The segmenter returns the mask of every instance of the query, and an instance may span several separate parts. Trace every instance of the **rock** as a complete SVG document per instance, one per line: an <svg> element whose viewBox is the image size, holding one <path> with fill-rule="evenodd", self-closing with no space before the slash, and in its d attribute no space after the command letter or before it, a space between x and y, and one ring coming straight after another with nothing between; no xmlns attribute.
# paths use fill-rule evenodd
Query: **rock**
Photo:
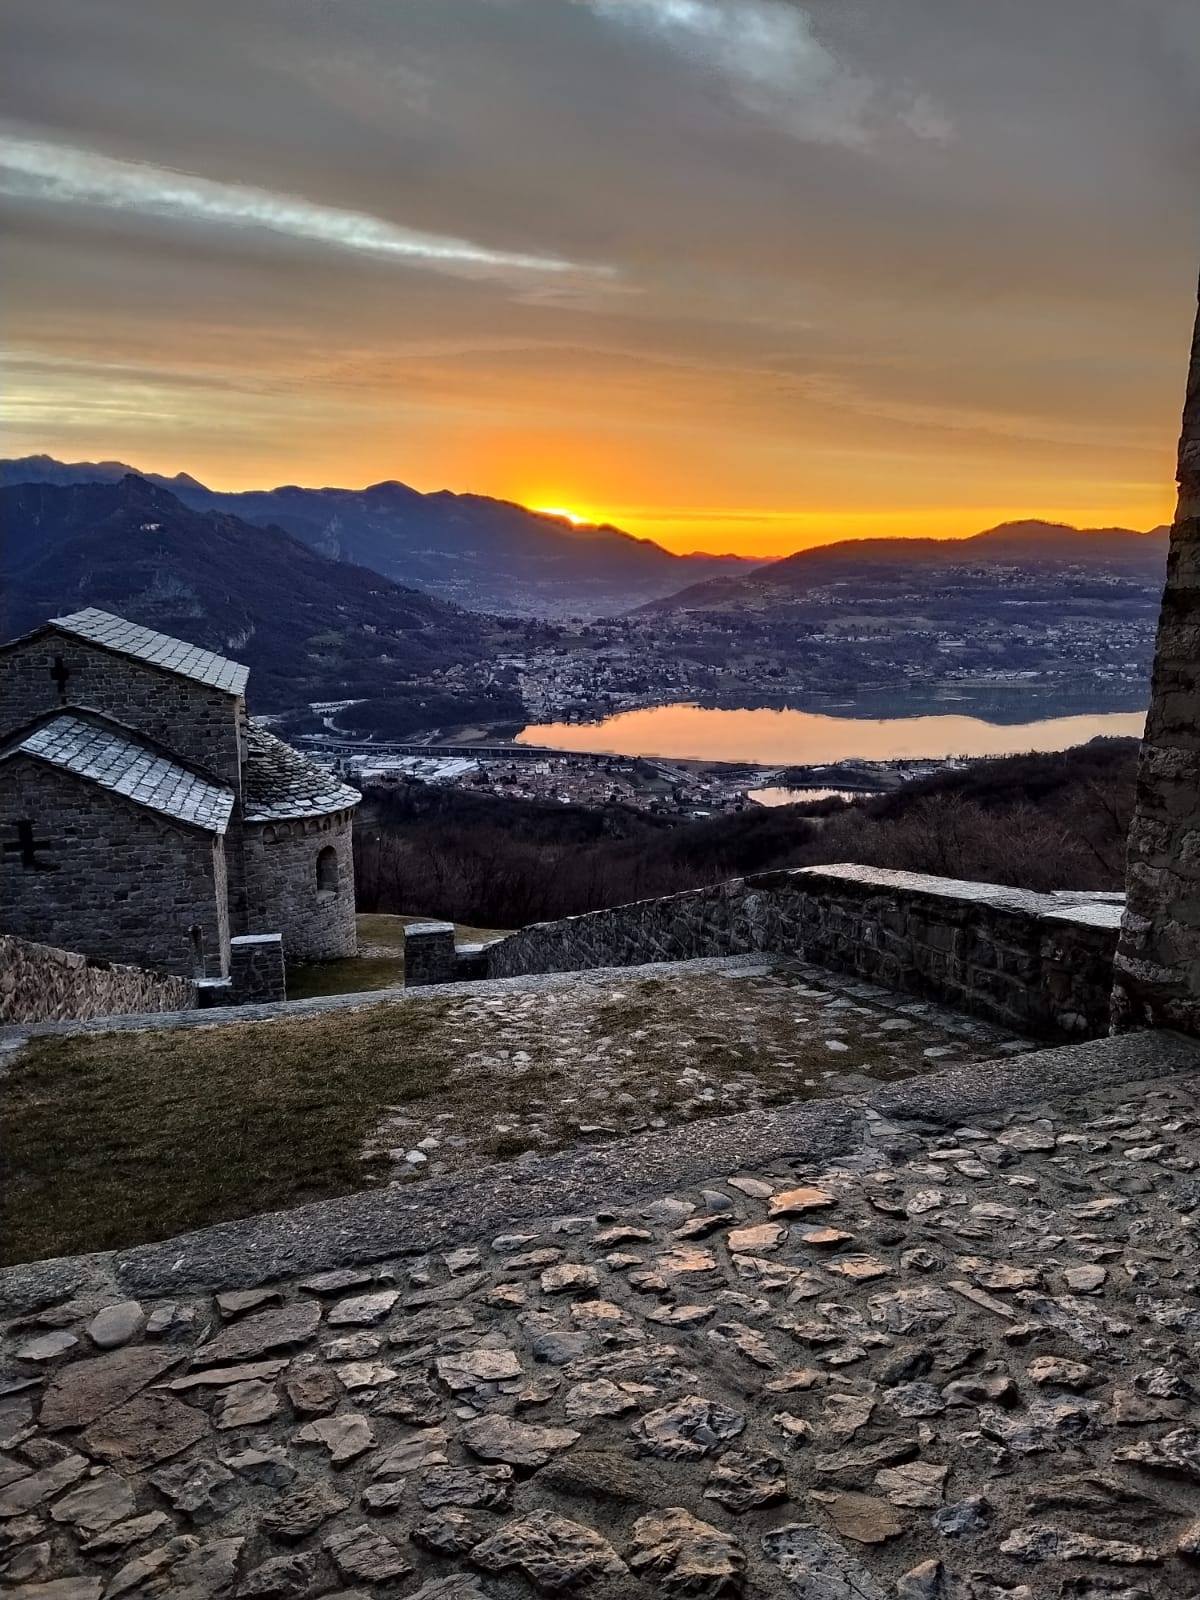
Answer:
<svg viewBox="0 0 1200 1600"><path fill-rule="evenodd" d="M409 1600L488 1600L477 1579L468 1575L452 1575L447 1577L431 1579L411 1596Z"/></svg>
<svg viewBox="0 0 1200 1600"><path fill-rule="evenodd" d="M420 1378L406 1380L390 1386L386 1394L379 1399L373 1409L375 1414L393 1417L412 1426L425 1427L434 1425L443 1417L445 1409L440 1396L425 1380Z"/></svg>
<svg viewBox="0 0 1200 1600"><path fill-rule="evenodd" d="M837 1203L834 1195L818 1187L804 1186L781 1192L772 1196L768 1203L768 1213L771 1218L801 1214L830 1207Z"/></svg>
<svg viewBox="0 0 1200 1600"><path fill-rule="evenodd" d="M508 1522L496 1533L475 1546L469 1555L472 1563L489 1572L517 1571L538 1587L554 1591L575 1587L604 1577L621 1575L627 1570L610 1543L593 1530L547 1510L537 1510Z"/></svg>
<svg viewBox="0 0 1200 1600"><path fill-rule="evenodd" d="M329 1271L301 1280L298 1286L299 1290L321 1296L334 1296L342 1294L348 1290L365 1286L373 1281L372 1274L369 1270L356 1268L342 1268Z"/></svg>
<svg viewBox="0 0 1200 1600"><path fill-rule="evenodd" d="M99 1533L113 1524L129 1518L135 1509L134 1495L125 1480L114 1473L105 1471L87 1480L57 1500L50 1510L52 1521L73 1525L81 1537Z"/></svg>
<svg viewBox="0 0 1200 1600"><path fill-rule="evenodd" d="M170 1568L170 1600L216 1600L231 1593L239 1556L245 1541L241 1538L222 1538L211 1542L184 1556Z"/></svg>
<svg viewBox="0 0 1200 1600"><path fill-rule="evenodd" d="M537 1481L559 1494L585 1501L609 1500L628 1505L645 1506L660 1506L669 1493L667 1481L658 1470L631 1458L623 1451L574 1449L568 1454L558 1457L540 1472Z"/></svg>
<svg viewBox="0 0 1200 1600"><path fill-rule="evenodd" d="M414 1569L393 1541L367 1524L360 1525L328 1536L323 1542L323 1548L329 1553L340 1576L346 1579L359 1579L375 1584L405 1576Z"/></svg>
<svg viewBox="0 0 1200 1600"><path fill-rule="evenodd" d="M41 1427L48 1431L84 1427L156 1381L177 1359L170 1354L156 1349L135 1346L76 1361L54 1372L42 1401L39 1417Z"/></svg>
<svg viewBox="0 0 1200 1600"><path fill-rule="evenodd" d="M380 1290L375 1292L338 1301L329 1310L326 1320L330 1326L361 1326L377 1324L386 1318L399 1298L399 1292L394 1290Z"/></svg>
<svg viewBox="0 0 1200 1600"><path fill-rule="evenodd" d="M61 1359L69 1354L78 1347L80 1340L73 1334L64 1330L60 1330L40 1335L20 1345L15 1353L18 1360L40 1365Z"/></svg>
<svg viewBox="0 0 1200 1600"><path fill-rule="evenodd" d="M241 1477L251 1482L258 1483L274 1488L283 1488L293 1481L297 1475L296 1469L282 1449L271 1444L269 1439L264 1438L246 1449L222 1456L222 1463Z"/></svg>
<svg viewBox="0 0 1200 1600"><path fill-rule="evenodd" d="M871 1575L840 1543L812 1525L800 1523L775 1529L762 1536L761 1545L765 1558L777 1567L789 1586L789 1593L796 1600L885 1600L884 1594Z"/></svg>
<svg viewBox="0 0 1200 1600"><path fill-rule="evenodd" d="M890 1333L904 1335L913 1333L926 1334L934 1333L955 1314L956 1306L954 1300L942 1289L930 1285L922 1287L898 1290L891 1294L875 1296L868 1301L868 1311L871 1321L883 1327Z"/></svg>
<svg viewBox="0 0 1200 1600"><path fill-rule="evenodd" d="M437 1358L435 1368L439 1379L453 1392L458 1393L472 1388L481 1383L508 1381L522 1377L522 1369L519 1359L512 1349L478 1348Z"/></svg>
<svg viewBox="0 0 1200 1600"><path fill-rule="evenodd" d="M704 1492L704 1498L715 1500L734 1513L740 1513L787 1499L788 1487L784 1462L773 1454L729 1451L719 1460L710 1473Z"/></svg>
<svg viewBox="0 0 1200 1600"><path fill-rule="evenodd" d="M282 1296L278 1289L259 1287L246 1290L223 1291L216 1294L215 1299L218 1310L223 1319L231 1320L267 1305L282 1303Z"/></svg>
<svg viewBox="0 0 1200 1600"><path fill-rule="evenodd" d="M447 1463L445 1449L449 1437L443 1428L431 1428L403 1439L374 1463L374 1475L376 1479L402 1477L414 1471Z"/></svg>
<svg viewBox="0 0 1200 1600"><path fill-rule="evenodd" d="M902 1533L905 1528L888 1502L869 1495L846 1491L831 1493L813 1489L811 1498L824 1506L839 1535L864 1544L882 1543Z"/></svg>
<svg viewBox="0 0 1200 1600"><path fill-rule="evenodd" d="M424 1519L413 1528L411 1538L419 1547L446 1556L468 1555L487 1535L492 1525L485 1525L484 1519L454 1508L444 1508Z"/></svg>
<svg viewBox="0 0 1200 1600"><path fill-rule="evenodd" d="M521 1423L499 1416L485 1416L468 1423L462 1434L463 1444L480 1459L534 1469L544 1466L555 1454L573 1445L580 1436L576 1430L565 1428L547 1428Z"/></svg>
<svg viewBox="0 0 1200 1600"><path fill-rule="evenodd" d="M194 1365L198 1367L254 1359L271 1351L302 1345L315 1335L321 1316L320 1305L313 1301L298 1301L289 1305L251 1315L225 1328L195 1353Z"/></svg>
<svg viewBox="0 0 1200 1600"><path fill-rule="evenodd" d="M176 1511L180 1512L196 1525L204 1524L222 1515L232 1505L235 1495L235 1475L217 1462L201 1458L171 1465L150 1475L149 1482L162 1493Z"/></svg>
<svg viewBox="0 0 1200 1600"><path fill-rule="evenodd" d="M284 1386L288 1399L296 1413L301 1416L325 1415L335 1410L343 1394L342 1386L336 1376L327 1368L316 1366L294 1366L288 1373Z"/></svg>
<svg viewBox="0 0 1200 1600"><path fill-rule="evenodd" d="M931 1524L935 1531L942 1536L953 1537L977 1533L986 1528L990 1519L990 1506L982 1496L969 1496L961 1501L943 1506L934 1513Z"/></svg>
<svg viewBox="0 0 1200 1600"><path fill-rule="evenodd" d="M1064 1273L1064 1280L1069 1290L1074 1293L1089 1294L1098 1293L1107 1281L1107 1270L1100 1265L1082 1265L1067 1269Z"/></svg>
<svg viewBox="0 0 1200 1600"><path fill-rule="evenodd" d="M540 1275L539 1281L542 1291L547 1294L587 1295L596 1291L599 1286L599 1276L595 1268L586 1264L567 1262L546 1269Z"/></svg>
<svg viewBox="0 0 1200 1600"><path fill-rule="evenodd" d="M700 1395L686 1395L670 1405L648 1413L630 1428L636 1452L671 1460L699 1459L716 1451L745 1429L745 1417L716 1402Z"/></svg>
<svg viewBox="0 0 1200 1600"><path fill-rule="evenodd" d="M255 1381L271 1381L289 1365L287 1357L260 1362L250 1362L189 1373L170 1381L166 1386L173 1392L186 1392L201 1388L220 1388Z"/></svg>
<svg viewBox="0 0 1200 1600"><path fill-rule="evenodd" d="M628 1565L633 1572L654 1579L664 1593L694 1596L701 1600L714 1600L740 1592L746 1562L736 1539L677 1506L642 1516L634 1523Z"/></svg>
<svg viewBox="0 0 1200 1600"><path fill-rule="evenodd" d="M571 1386L564 1398L564 1411L569 1423L584 1422L600 1416L618 1416L637 1408L639 1396L655 1393L654 1391L632 1385L621 1386L606 1378Z"/></svg>
<svg viewBox="0 0 1200 1600"><path fill-rule="evenodd" d="M935 1508L941 1505L943 1489L949 1470L945 1465L914 1461L894 1467L881 1469L876 1475L875 1483L893 1505L914 1508Z"/></svg>
<svg viewBox="0 0 1200 1600"><path fill-rule="evenodd" d="M316 1572L317 1554L306 1552L271 1558L254 1568L243 1578L236 1591L237 1600L288 1600L308 1593Z"/></svg>
<svg viewBox="0 0 1200 1600"><path fill-rule="evenodd" d="M874 1413L875 1403L870 1395L834 1392L827 1395L822 1408L821 1421L823 1432L842 1440L848 1440L869 1423Z"/></svg>
<svg viewBox="0 0 1200 1600"><path fill-rule="evenodd" d="M779 1223L767 1222L733 1229L727 1235L727 1245L731 1252L755 1255L775 1249L787 1238L787 1228Z"/></svg>
<svg viewBox="0 0 1200 1600"><path fill-rule="evenodd" d="M125 1549L134 1544L141 1542L170 1525L170 1520L164 1513L156 1511L112 1525L83 1543L81 1547L85 1552L105 1555Z"/></svg>
<svg viewBox="0 0 1200 1600"><path fill-rule="evenodd" d="M101 1578L79 1577L56 1578L47 1582L24 1585L19 1589L11 1592L11 1600L100 1600L105 1583Z"/></svg>
<svg viewBox="0 0 1200 1600"><path fill-rule="evenodd" d="M456 1506L466 1509L506 1510L511 1500L514 1475L511 1467L499 1465L477 1469L452 1466L432 1467L423 1474L418 1490L418 1497L422 1506L429 1510L436 1510L446 1506Z"/></svg>
<svg viewBox="0 0 1200 1600"><path fill-rule="evenodd" d="M169 1540L164 1544L144 1553L128 1562L115 1573L105 1589L105 1600L120 1600L120 1597L143 1587L185 1557L194 1554L200 1547L198 1540L189 1536L181 1536ZM157 1582L154 1588L160 1593L164 1592Z"/></svg>
<svg viewBox="0 0 1200 1600"><path fill-rule="evenodd" d="M1068 1532L1039 1523L1014 1529L1000 1546L1001 1552L1029 1562L1085 1560L1118 1565L1150 1565L1159 1563L1163 1557L1156 1550L1122 1541L1101 1539L1085 1533Z"/></svg>
<svg viewBox="0 0 1200 1600"><path fill-rule="evenodd" d="M892 1387L885 1396L885 1404L898 1415L906 1419L939 1415L945 1411L947 1402L931 1383L917 1381Z"/></svg>
<svg viewBox="0 0 1200 1600"><path fill-rule="evenodd" d="M274 1388L266 1383L253 1381L234 1385L224 1391L217 1404L214 1415L215 1426L219 1431L224 1431L255 1426L268 1422L281 1411L282 1403Z"/></svg>
<svg viewBox="0 0 1200 1600"><path fill-rule="evenodd" d="M927 1560L905 1573L896 1581L896 1600L942 1600L945 1594L944 1571L941 1561Z"/></svg>
<svg viewBox="0 0 1200 1600"><path fill-rule="evenodd" d="M859 1254L840 1257L825 1264L825 1270L854 1282L870 1282L890 1274L892 1269L887 1263L877 1257Z"/></svg>
<svg viewBox="0 0 1200 1600"><path fill-rule="evenodd" d="M293 1437L296 1445L321 1445L328 1451L330 1465L341 1468L374 1447L377 1441L375 1432L368 1418L355 1413L346 1413L318 1419L301 1427Z"/></svg>
<svg viewBox="0 0 1200 1600"><path fill-rule="evenodd" d="M1137 1465L1147 1470L1185 1478L1191 1481L1200 1483L1200 1430L1192 1428L1181 1428L1172 1431L1158 1441L1142 1440L1114 1451L1115 1459Z"/></svg>
<svg viewBox="0 0 1200 1600"><path fill-rule="evenodd" d="M145 1317L142 1306L137 1301L126 1301L105 1307L94 1316L87 1327L87 1335L94 1345L105 1350L117 1348L128 1343L143 1328Z"/></svg>
<svg viewBox="0 0 1200 1600"><path fill-rule="evenodd" d="M276 1539L286 1542L298 1541L312 1534L321 1524L345 1509L351 1501L335 1491L320 1478L298 1484L273 1500L261 1519L262 1528Z"/></svg>
<svg viewBox="0 0 1200 1600"><path fill-rule="evenodd" d="M204 1413L170 1395L142 1393L112 1410L89 1426L82 1435L82 1442L91 1456L110 1462L124 1472L144 1470L183 1452L208 1434L208 1423Z"/></svg>
<svg viewBox="0 0 1200 1600"><path fill-rule="evenodd" d="M70 1454L37 1471L28 1474L0 1489L0 1517L6 1520L16 1518L35 1510L45 1501L67 1489L87 1473L90 1464L82 1455Z"/></svg>

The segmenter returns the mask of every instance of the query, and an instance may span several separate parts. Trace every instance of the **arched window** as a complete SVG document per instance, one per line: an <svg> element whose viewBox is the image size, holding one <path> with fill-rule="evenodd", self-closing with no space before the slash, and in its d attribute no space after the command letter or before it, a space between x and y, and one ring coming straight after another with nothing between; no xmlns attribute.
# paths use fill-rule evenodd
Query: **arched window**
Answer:
<svg viewBox="0 0 1200 1600"><path fill-rule="evenodd" d="M336 849L331 846L327 846L318 853L316 861L316 871L317 889L319 897L328 898L336 895L338 891L339 870Z"/></svg>

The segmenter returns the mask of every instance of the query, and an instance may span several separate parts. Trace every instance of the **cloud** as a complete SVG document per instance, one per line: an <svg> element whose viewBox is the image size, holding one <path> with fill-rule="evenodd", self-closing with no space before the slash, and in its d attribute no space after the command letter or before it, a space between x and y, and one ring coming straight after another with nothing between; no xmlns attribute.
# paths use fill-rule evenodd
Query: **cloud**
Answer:
<svg viewBox="0 0 1200 1600"><path fill-rule="evenodd" d="M392 258L435 270L523 277L533 275L605 277L613 274L610 267L581 264L557 257L497 250L468 240L407 229L378 216L316 204L299 197L238 184L223 183L145 163L121 161L80 148L17 137L0 137L0 196L38 204L94 207L161 220L268 233L374 258Z"/></svg>
<svg viewBox="0 0 1200 1600"><path fill-rule="evenodd" d="M916 137L943 141L951 135L950 123L924 95L891 94L867 76L851 71L816 37L806 12L781 0L577 0L613 26L637 29L727 80L740 104L769 119L797 138L858 148L872 143L881 120L903 126Z"/></svg>

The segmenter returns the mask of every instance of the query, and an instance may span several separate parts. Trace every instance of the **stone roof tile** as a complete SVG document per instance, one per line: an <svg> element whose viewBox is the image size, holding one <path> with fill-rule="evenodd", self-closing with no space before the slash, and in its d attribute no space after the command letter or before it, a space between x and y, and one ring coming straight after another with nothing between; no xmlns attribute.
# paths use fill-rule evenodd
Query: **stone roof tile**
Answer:
<svg viewBox="0 0 1200 1600"><path fill-rule="evenodd" d="M195 645L135 624L123 618L95 608L88 608L50 621L52 625L76 636L225 692L234 697L244 696L249 673L248 667Z"/></svg>
<svg viewBox="0 0 1200 1600"><path fill-rule="evenodd" d="M243 774L243 815L247 822L261 822L324 815L357 805L361 798L359 793L282 741L262 729L251 726L248 732Z"/></svg>
<svg viewBox="0 0 1200 1600"><path fill-rule="evenodd" d="M219 834L226 832L234 801L233 792L191 772L117 728L101 724L64 712L17 740L3 752L3 759L24 753L98 785L172 819Z"/></svg>

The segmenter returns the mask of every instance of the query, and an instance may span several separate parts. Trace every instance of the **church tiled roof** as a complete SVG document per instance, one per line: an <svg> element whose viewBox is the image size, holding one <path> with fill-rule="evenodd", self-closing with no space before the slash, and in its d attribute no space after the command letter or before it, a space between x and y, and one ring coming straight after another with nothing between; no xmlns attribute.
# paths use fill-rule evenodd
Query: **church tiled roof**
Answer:
<svg viewBox="0 0 1200 1600"><path fill-rule="evenodd" d="M323 815L356 805L361 798L359 793L265 730L251 726L248 731L243 774L243 797L244 817L249 823Z"/></svg>
<svg viewBox="0 0 1200 1600"><path fill-rule="evenodd" d="M232 696L244 696L249 671L247 667L200 647L130 622L118 616L92 607L63 617L54 618L51 625L92 642L225 692Z"/></svg>
<svg viewBox="0 0 1200 1600"><path fill-rule="evenodd" d="M0 760L23 753L94 783L167 817L218 834L224 834L233 808L234 792L196 775L116 726L63 712L31 731L0 752Z"/></svg>

